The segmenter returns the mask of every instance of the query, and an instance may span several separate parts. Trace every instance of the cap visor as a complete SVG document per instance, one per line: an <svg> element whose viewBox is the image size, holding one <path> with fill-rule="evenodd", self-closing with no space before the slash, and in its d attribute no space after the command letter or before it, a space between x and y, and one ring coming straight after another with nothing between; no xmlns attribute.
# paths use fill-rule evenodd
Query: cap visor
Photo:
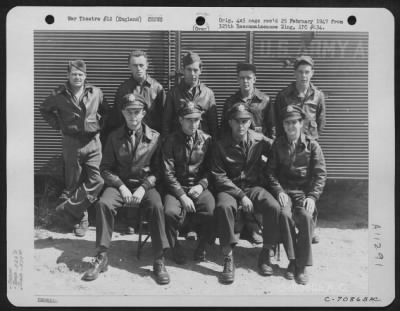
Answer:
<svg viewBox="0 0 400 311"><path fill-rule="evenodd" d="M198 112L195 113L187 114L181 117L186 118L197 118L201 117L202 114Z"/></svg>

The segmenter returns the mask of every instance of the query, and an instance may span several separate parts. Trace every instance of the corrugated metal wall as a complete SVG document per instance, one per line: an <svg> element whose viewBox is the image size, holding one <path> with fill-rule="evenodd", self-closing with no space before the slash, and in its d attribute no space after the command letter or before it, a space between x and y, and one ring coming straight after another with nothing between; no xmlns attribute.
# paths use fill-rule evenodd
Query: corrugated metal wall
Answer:
<svg viewBox="0 0 400 311"><path fill-rule="evenodd" d="M42 31L34 31L34 69L35 73L34 80L35 108L34 112L35 118L35 148L34 152L35 162L35 172L39 174L63 174L59 171L61 156L61 138L58 132L51 129L41 117L38 109L41 102L49 95L50 91L66 81L67 61L75 59L84 59L87 65L87 80L102 89L109 103L113 104L114 96L118 87L125 79L129 78L130 73L128 69L128 55L134 49L142 49L146 51L150 59L149 73L163 85L167 91L169 87L170 53L174 52L176 43L172 40L169 45L170 36L169 32L163 31Z"/></svg>
<svg viewBox="0 0 400 311"><path fill-rule="evenodd" d="M254 32L254 62L257 66L257 85L274 99L278 91L294 79L292 62L295 57L303 53L312 57L315 62L315 73L313 79L314 84L324 92L326 97L327 121L325 129L320 138L320 143L325 155L330 178L368 178L368 33L332 33L320 32L314 33Z"/></svg>
<svg viewBox="0 0 400 311"><path fill-rule="evenodd" d="M37 31L34 36L35 68L35 173L44 174L53 170L55 158L60 160L60 136L45 124L38 112L38 106L53 88L66 80L66 60L84 58L88 65L88 77L89 81L102 88L111 104L118 85L130 75L127 66L127 57L130 51L135 48L144 49L149 54L150 64L149 72L167 89L175 83L175 72L179 69L181 56L188 49L199 53L204 63L202 79L215 92L219 116L224 100L237 90L236 63L243 61L253 61L257 66L257 86L274 100L276 93L293 80L292 60L298 55L305 53L312 56L316 63L314 83L326 93L327 119L326 128L320 140L327 161L330 178L368 178L368 33L311 33L279 32L157 32L128 31L113 32L51 32Z"/></svg>

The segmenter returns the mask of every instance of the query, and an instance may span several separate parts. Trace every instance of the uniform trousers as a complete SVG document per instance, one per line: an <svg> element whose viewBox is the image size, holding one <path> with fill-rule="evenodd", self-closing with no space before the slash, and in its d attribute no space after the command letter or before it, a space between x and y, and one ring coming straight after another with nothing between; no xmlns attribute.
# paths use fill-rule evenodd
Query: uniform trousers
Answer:
<svg viewBox="0 0 400 311"><path fill-rule="evenodd" d="M171 249L175 246L177 235L177 231L189 216L193 222L201 225L200 239L210 243L213 241L214 233L214 217L215 201L213 196L209 190L205 189L199 196L198 198L193 200L194 206L195 204L196 213L187 213L177 198L171 194L166 194L164 198L166 225L166 233Z"/></svg>
<svg viewBox="0 0 400 311"><path fill-rule="evenodd" d="M310 266L313 264L312 259L312 239L314 223L312 216L303 206L304 201L306 197L304 192L299 190L293 191L288 190L287 193L289 197L289 202L286 206L282 208L280 218L280 225L281 241L283 244L289 260L296 260L296 265L300 267L303 266ZM298 232L296 234L296 228Z"/></svg>
<svg viewBox="0 0 400 311"><path fill-rule="evenodd" d="M63 138L63 155L65 166L65 193L70 199L65 206L65 209L71 214L77 218L81 218L87 210L87 209L97 198L104 185L104 181L100 174L99 167L102 158L101 147L101 143L99 137L99 133L92 137L76 137L65 135Z"/></svg>
<svg viewBox="0 0 400 311"><path fill-rule="evenodd" d="M254 213L261 213L263 220L263 240L264 246L270 248L274 245L279 242L279 225L280 205L268 191L261 187L252 187L243 190L245 194L253 203ZM235 221L238 210L239 202L232 196L224 192L217 193L217 203L215 212L217 221L217 233L222 247L229 245L235 245L238 241L238 237L235 233Z"/></svg>
<svg viewBox="0 0 400 311"><path fill-rule="evenodd" d="M124 202L119 190L113 187L107 187L100 198L95 204L96 212L96 247L106 249L110 248L112 234L114 230L115 218L120 207L127 208L131 207L123 207ZM163 250L169 247L168 241L165 232L165 223L164 210L160 195L154 187L145 192L139 207L144 209L149 220L149 226L153 252L155 257L160 256Z"/></svg>

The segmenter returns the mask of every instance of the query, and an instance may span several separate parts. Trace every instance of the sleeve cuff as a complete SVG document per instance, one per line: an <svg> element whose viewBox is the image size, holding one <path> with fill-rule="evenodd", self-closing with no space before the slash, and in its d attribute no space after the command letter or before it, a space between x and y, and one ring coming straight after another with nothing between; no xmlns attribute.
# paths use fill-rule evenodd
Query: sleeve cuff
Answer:
<svg viewBox="0 0 400 311"><path fill-rule="evenodd" d="M245 196L245 194L241 189L238 194L238 198L241 199L243 199Z"/></svg>
<svg viewBox="0 0 400 311"><path fill-rule="evenodd" d="M114 186L118 189L123 185L125 184L119 179L114 182Z"/></svg>
<svg viewBox="0 0 400 311"><path fill-rule="evenodd" d="M207 179L204 179L200 180L198 184L202 186L204 191L205 190L208 188L208 183Z"/></svg>

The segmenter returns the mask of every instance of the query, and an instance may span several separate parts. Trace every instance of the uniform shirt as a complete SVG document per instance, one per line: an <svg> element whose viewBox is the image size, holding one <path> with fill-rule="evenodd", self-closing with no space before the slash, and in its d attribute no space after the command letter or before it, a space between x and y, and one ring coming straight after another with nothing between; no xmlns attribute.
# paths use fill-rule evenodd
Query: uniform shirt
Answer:
<svg viewBox="0 0 400 311"><path fill-rule="evenodd" d="M252 97L245 101L242 97L240 89L234 94L227 99L224 105L223 110L220 129L219 133L220 137L224 136L226 133L230 133L231 129L228 122L229 118L228 114L229 110L235 103L240 102L247 104L249 108L253 115L253 121L252 119L251 129L262 133L268 137L272 137L272 126L273 119L271 115L270 99L269 96L263 93L256 88L255 87Z"/></svg>
<svg viewBox="0 0 400 311"><path fill-rule="evenodd" d="M190 101L201 107L204 112L201 121L200 126L201 130L213 137L216 137L217 131L217 115L215 99L213 91L204 84L200 83L193 88L195 94L189 93L189 88L185 82L181 80L181 83L171 88L167 96L163 120L163 126L162 135L165 137L176 130L180 128L178 117L178 111L185 102Z"/></svg>
<svg viewBox="0 0 400 311"><path fill-rule="evenodd" d="M112 117L109 126L112 130L124 124L124 119L121 113L122 100L123 96L130 93L142 95L145 98L147 106L147 112L144 118L143 122L147 124L151 128L159 132L161 131L162 117L166 97L165 92L161 84L148 75L141 86L132 76L121 84L116 92L115 99L114 108L112 112Z"/></svg>
<svg viewBox="0 0 400 311"><path fill-rule="evenodd" d="M303 131L306 135L315 139L318 139L325 125L325 100L323 92L318 89L311 83L304 98L300 97L296 87L296 83L294 82L284 89L277 95L274 107L274 111L276 131L277 136L283 135L284 133L281 114L282 109L290 105L298 105L303 109L306 115L303 124Z"/></svg>
<svg viewBox="0 0 400 311"><path fill-rule="evenodd" d="M245 146L241 146L241 144L236 142L231 135L227 135L217 142L213 151L212 162L212 174L214 178L216 191L219 192L225 192L237 199L242 199L245 195L243 190L256 186L266 187L266 181L264 177L263 172L265 165L268 160L271 149L272 140L257 132L249 130L247 136L247 142Z"/></svg>
<svg viewBox="0 0 400 311"><path fill-rule="evenodd" d="M42 116L52 128L62 131L64 135L68 135L95 134L101 130L103 122L102 117L105 117L108 109L108 106L101 89L87 83L84 84L84 91L79 99L75 98L67 81L67 83L56 88L52 93L40 106L40 111Z"/></svg>
<svg viewBox="0 0 400 311"><path fill-rule="evenodd" d="M159 138L160 134L146 125L142 123L142 134L139 133L136 142L136 148L133 148L130 139L128 128L124 125L111 133L108 138L104 149L102 161L100 165L100 171L106 185L118 188L124 184L131 190L141 186L146 190L155 186L156 182L159 178Z"/></svg>
<svg viewBox="0 0 400 311"><path fill-rule="evenodd" d="M286 135L278 137L275 141L272 147L272 153L271 158L267 166L267 179L276 196L281 192L291 190L303 190L306 196L318 200L322 192L326 182L327 174L325 163L324 156L318 142L302 133L295 147L294 152L290 153L290 144L287 139Z"/></svg>
<svg viewBox="0 0 400 311"><path fill-rule="evenodd" d="M210 167L209 162L211 147L211 136L200 130L196 132L194 139L193 147L191 149L186 136L180 129L167 137L165 142L163 145L162 154L164 173L164 178L167 189L170 192L178 198L185 193L184 189L181 187L192 187L199 184L205 189L207 189L209 182L209 177Z"/></svg>

